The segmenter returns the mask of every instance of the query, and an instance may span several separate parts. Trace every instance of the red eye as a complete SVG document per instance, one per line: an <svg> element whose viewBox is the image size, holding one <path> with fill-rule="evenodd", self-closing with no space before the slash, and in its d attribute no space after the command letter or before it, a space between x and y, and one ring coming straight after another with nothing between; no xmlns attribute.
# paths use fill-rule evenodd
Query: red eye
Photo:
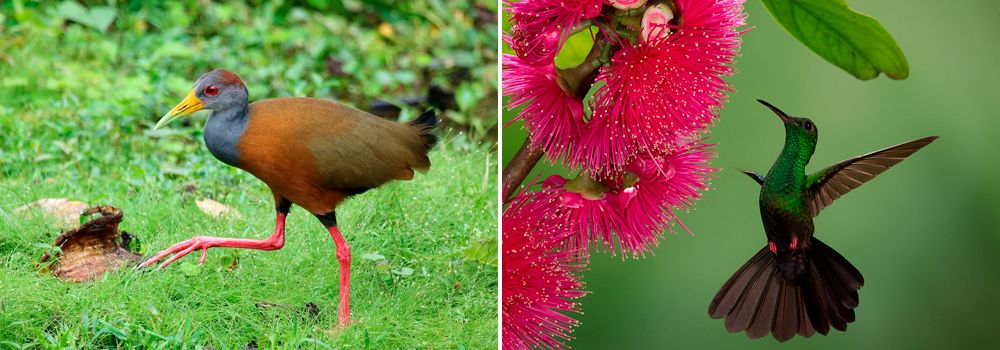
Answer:
<svg viewBox="0 0 1000 350"><path fill-rule="evenodd" d="M205 88L204 93L208 95L209 96L214 96L218 94L219 90L217 86L212 85Z"/></svg>

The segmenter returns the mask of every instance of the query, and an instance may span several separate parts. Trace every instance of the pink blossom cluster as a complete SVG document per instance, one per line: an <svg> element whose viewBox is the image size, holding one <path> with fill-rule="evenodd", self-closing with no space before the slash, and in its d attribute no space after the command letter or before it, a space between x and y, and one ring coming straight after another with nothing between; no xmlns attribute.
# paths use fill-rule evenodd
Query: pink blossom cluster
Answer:
<svg viewBox="0 0 1000 350"><path fill-rule="evenodd" d="M512 349L541 348L561 349L576 322L565 313L578 311L573 299L583 294L576 275L593 249L634 257L646 256L674 224L683 227L674 212L689 209L707 187L713 169L708 166L713 154L702 138L715 121L730 89L724 77L734 74L733 61L738 52L745 18L741 0L512 0L505 4L513 27L504 38L516 54L503 56L503 94L508 97L508 109L519 109L517 117L529 133L528 147L544 152L546 159L580 172L575 179L554 175L541 182L539 191L521 191L503 214L503 321L504 347ZM554 63L568 36L591 29L595 47L580 66L560 69ZM584 102L589 89L594 97Z"/></svg>
<svg viewBox="0 0 1000 350"><path fill-rule="evenodd" d="M557 175L550 176L542 183L540 192L532 193L535 202L552 203L557 205L537 209L533 212L546 216L534 218L545 226L567 228L570 233L560 236L565 243L563 248L583 256L588 255L592 243L598 248L635 257L643 256L657 245L664 229L670 229L669 225L677 221L673 211L687 208L700 197L700 191L707 189L707 179L712 170L707 164L712 155L704 144L692 143L671 154L659 157L643 156L634 160L618 178L598 181L585 177L569 180ZM575 191L575 186L569 185L571 181L588 183L593 187L599 187L601 191Z"/></svg>
<svg viewBox="0 0 1000 350"><path fill-rule="evenodd" d="M569 232L568 227L555 227L537 219L540 212L552 218L562 214L552 209L556 203L545 200L537 200L535 194L525 192L515 198L503 213L503 217L513 220L502 228L502 248L504 252L501 295L502 301L502 328L503 346L504 350L523 350L536 348L559 349L565 347L564 341L570 339L569 332L579 322L564 313L579 313L578 304L572 300L583 296L582 285L576 274L582 269L583 263L572 251L559 249Z"/></svg>

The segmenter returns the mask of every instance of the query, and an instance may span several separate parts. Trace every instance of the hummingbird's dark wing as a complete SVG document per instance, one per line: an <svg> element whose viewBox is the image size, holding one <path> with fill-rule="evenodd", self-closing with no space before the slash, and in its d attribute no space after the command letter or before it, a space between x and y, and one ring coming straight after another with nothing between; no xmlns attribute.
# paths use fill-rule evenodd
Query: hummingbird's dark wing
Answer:
<svg viewBox="0 0 1000 350"><path fill-rule="evenodd" d="M807 187L810 192L812 200L810 204L812 216L817 216L822 209L829 205L836 199L867 182L938 138L937 136L930 136L873 152L843 161L809 176L807 180Z"/></svg>
<svg viewBox="0 0 1000 350"><path fill-rule="evenodd" d="M736 169L745 174L757 182L758 184L763 185L765 178L764 176L755 172L747 170L738 169Z"/></svg>

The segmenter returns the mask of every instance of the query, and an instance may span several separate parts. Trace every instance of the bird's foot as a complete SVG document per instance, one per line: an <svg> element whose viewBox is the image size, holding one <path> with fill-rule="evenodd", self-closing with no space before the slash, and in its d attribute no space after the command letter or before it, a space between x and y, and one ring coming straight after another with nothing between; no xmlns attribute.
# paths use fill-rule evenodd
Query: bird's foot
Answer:
<svg viewBox="0 0 1000 350"><path fill-rule="evenodd" d="M158 268L164 268L186 255L196 250L201 250L202 254L199 260L199 265L204 263L208 248L215 247L240 248L263 250L270 251L280 249L284 243L283 222L279 216L279 227L273 235L265 240L258 240L235 238L229 238L205 236L198 236L178 243L165 250L159 252L158 254L142 263L139 267L147 267L164 258L172 254L176 254L162 263Z"/></svg>
<svg viewBox="0 0 1000 350"><path fill-rule="evenodd" d="M172 254L174 255L159 265L159 268L165 268L175 261L196 250L201 250L202 254L199 260L199 265L203 264L205 260L208 248L216 246L213 241L214 237L197 236L190 239L175 244L169 248L159 252L153 257L142 263L139 267L147 267L163 259Z"/></svg>
<svg viewBox="0 0 1000 350"><path fill-rule="evenodd" d="M799 241L797 237L792 237L792 239L790 245L790 249L793 250L797 250L799 246Z"/></svg>
<svg viewBox="0 0 1000 350"><path fill-rule="evenodd" d="M768 244L768 248L773 254L777 254L777 248L776 244L772 241L769 241Z"/></svg>

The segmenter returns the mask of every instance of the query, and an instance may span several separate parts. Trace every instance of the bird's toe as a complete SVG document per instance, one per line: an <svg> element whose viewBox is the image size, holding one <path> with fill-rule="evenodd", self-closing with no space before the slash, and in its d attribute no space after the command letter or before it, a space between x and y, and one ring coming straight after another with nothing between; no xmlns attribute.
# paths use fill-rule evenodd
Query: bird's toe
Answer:
<svg viewBox="0 0 1000 350"><path fill-rule="evenodd" d="M162 269L168 266L177 260L196 250L203 250L199 261L199 265L204 263L209 245L198 237L194 237L194 238L177 243L169 248L159 252L154 256L141 264L140 267L148 267L161 260L170 256L167 260L160 264L158 268Z"/></svg>

